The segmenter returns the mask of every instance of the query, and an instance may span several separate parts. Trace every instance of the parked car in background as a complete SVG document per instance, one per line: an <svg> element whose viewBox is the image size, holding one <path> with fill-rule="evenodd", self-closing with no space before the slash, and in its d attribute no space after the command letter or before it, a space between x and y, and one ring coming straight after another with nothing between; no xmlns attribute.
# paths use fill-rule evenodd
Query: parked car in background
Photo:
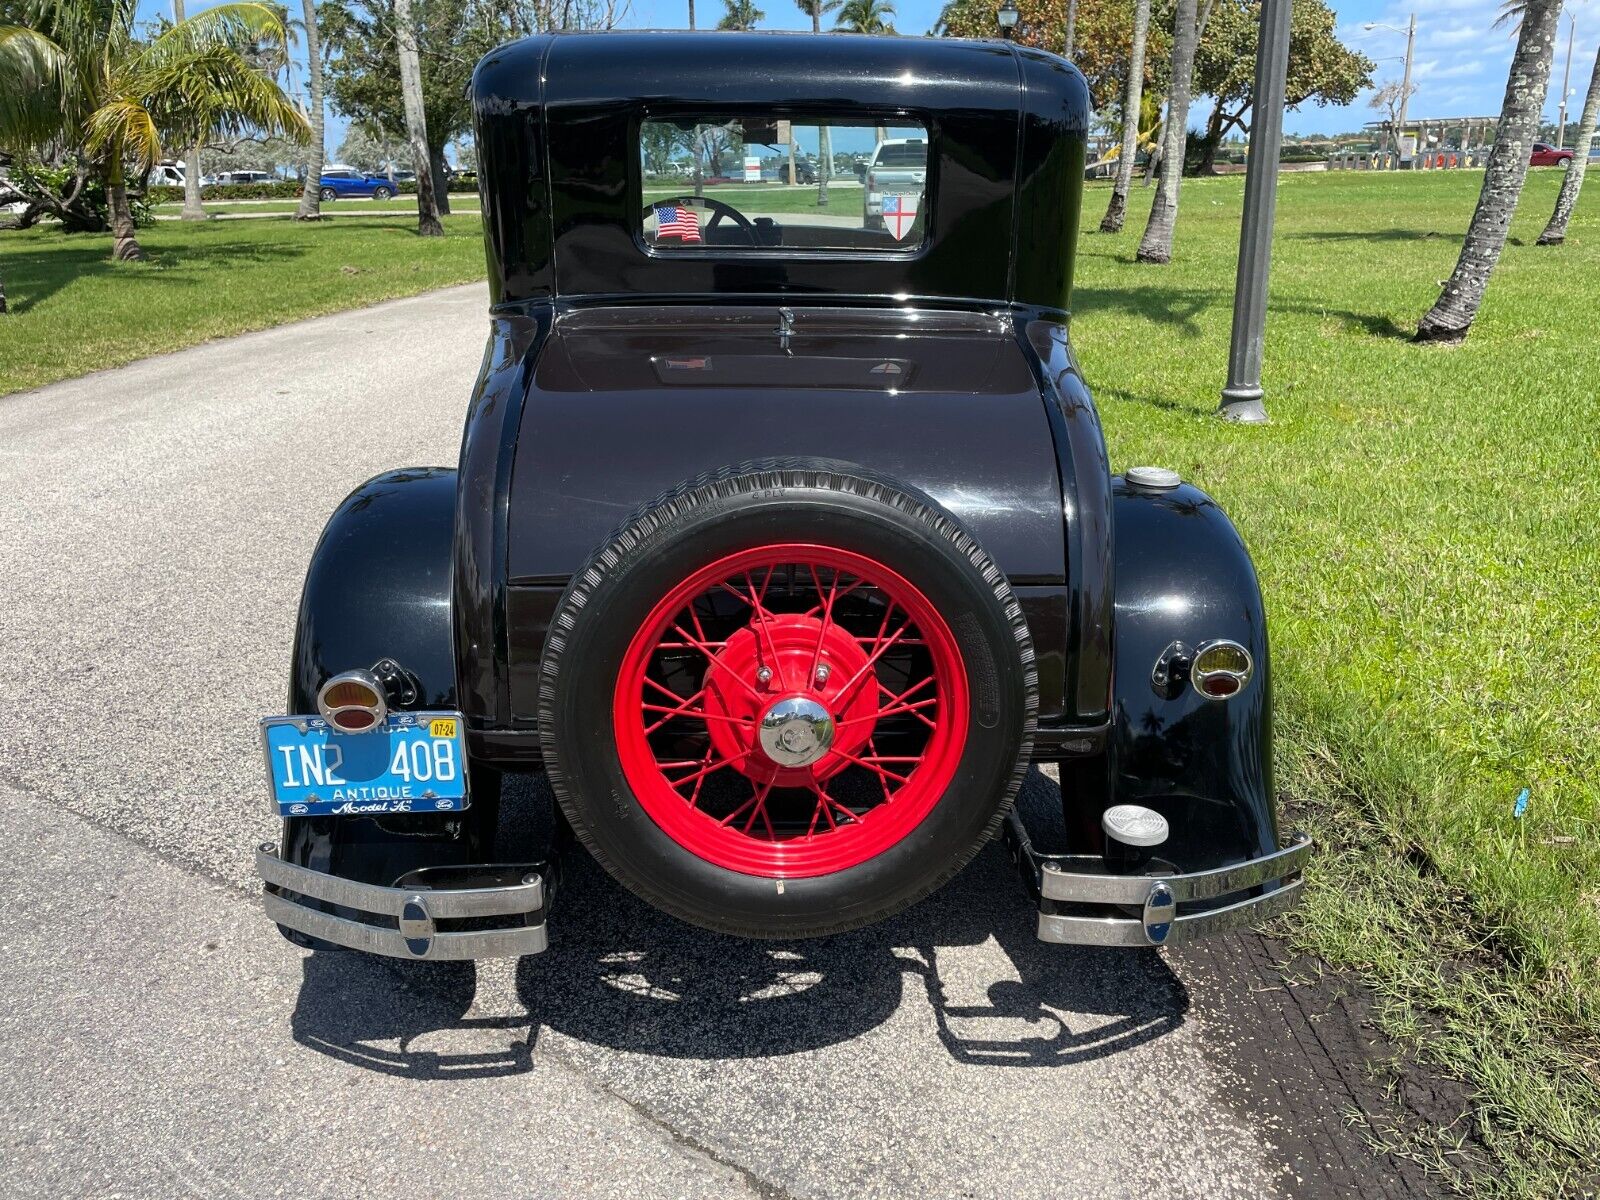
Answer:
<svg viewBox="0 0 1600 1200"><path fill-rule="evenodd" d="M186 177L185 169L181 164L163 163L155 166L151 171L149 177L149 185L176 186L181 187L185 185Z"/></svg>
<svg viewBox="0 0 1600 1200"><path fill-rule="evenodd" d="M386 176L364 174L352 168L332 167L325 170L320 177L319 186L321 199L325 201L354 197L387 200L393 198L398 192L398 183Z"/></svg>
<svg viewBox="0 0 1600 1200"><path fill-rule="evenodd" d="M219 173L213 181L219 185L239 185L260 184L278 182L272 174L266 171L248 170L237 170Z"/></svg>
<svg viewBox="0 0 1600 1200"><path fill-rule="evenodd" d="M1574 156L1574 151L1556 147L1544 142L1534 142L1530 158L1530 166L1553 166L1564 165L1570 162Z"/></svg>

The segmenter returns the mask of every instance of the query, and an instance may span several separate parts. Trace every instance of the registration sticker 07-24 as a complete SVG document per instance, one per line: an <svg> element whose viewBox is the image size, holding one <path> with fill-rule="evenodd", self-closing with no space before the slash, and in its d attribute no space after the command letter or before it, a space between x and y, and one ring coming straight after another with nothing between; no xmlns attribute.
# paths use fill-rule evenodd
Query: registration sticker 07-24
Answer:
<svg viewBox="0 0 1600 1200"><path fill-rule="evenodd" d="M268 779L274 805L279 816L346 815L464 811L469 805L462 717L454 712L410 712L391 714L380 728L358 733L340 733L318 716L265 717L261 723Z"/></svg>

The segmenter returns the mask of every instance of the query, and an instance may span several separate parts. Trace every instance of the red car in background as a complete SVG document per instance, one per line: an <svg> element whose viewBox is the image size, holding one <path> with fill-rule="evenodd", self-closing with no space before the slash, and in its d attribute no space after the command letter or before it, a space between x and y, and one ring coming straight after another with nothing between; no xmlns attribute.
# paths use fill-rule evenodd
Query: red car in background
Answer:
<svg viewBox="0 0 1600 1200"><path fill-rule="evenodd" d="M1567 165L1574 156L1574 151L1558 148L1543 142L1534 142L1530 158L1530 167Z"/></svg>

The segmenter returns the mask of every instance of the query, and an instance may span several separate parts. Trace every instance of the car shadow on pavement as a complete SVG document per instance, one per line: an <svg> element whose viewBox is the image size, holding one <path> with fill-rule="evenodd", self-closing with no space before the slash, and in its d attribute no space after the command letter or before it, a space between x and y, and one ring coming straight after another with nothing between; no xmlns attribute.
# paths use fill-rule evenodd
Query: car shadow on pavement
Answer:
<svg viewBox="0 0 1600 1200"><path fill-rule="evenodd" d="M1182 1024L1190 1001L1182 984L1156 953L1042 944L1034 935L1036 916L1003 849L995 843L936 894L890 921L848 934L798 942L757 942L705 932L657 911L619 886L579 848L573 848L552 910L550 949L516 964L515 991L526 1014L499 1018L472 1014L478 972L469 964L412 964L351 953L311 953L293 1020L294 1038L309 1048L372 1070L424 1079L530 1071L540 1030L626 1052L681 1059L726 1060L792 1055L844 1043L879 1026L906 1004L927 1001L937 1042L956 1062L994 1066L1064 1066L1120 1053L1165 1035ZM1025 813L1057 807L1055 786L1034 770L1019 802ZM431 1048L441 1043L471 1046L456 1053Z"/></svg>

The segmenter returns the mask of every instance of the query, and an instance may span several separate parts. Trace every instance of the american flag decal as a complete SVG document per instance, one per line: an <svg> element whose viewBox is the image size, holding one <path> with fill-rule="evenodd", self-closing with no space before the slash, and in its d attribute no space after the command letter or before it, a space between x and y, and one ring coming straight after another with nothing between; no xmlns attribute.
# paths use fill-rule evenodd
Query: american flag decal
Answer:
<svg viewBox="0 0 1600 1200"><path fill-rule="evenodd" d="M655 214L657 221L657 240L677 239L686 244L699 244L702 240L698 219L691 208L670 203L655 205Z"/></svg>

